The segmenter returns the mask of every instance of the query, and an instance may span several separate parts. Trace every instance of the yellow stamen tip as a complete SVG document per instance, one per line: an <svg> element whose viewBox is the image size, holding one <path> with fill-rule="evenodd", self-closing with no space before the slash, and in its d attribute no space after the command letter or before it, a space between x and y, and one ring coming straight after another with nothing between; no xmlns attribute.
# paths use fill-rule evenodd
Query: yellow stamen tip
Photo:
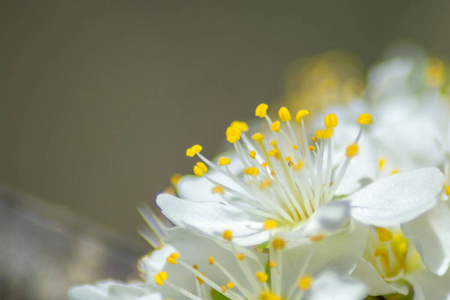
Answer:
<svg viewBox="0 0 450 300"><path fill-rule="evenodd" d="M275 262L270 262L269 265L270 268L275 268L277 265L277 263Z"/></svg>
<svg viewBox="0 0 450 300"><path fill-rule="evenodd" d="M257 280L262 283L265 282L267 282L268 278L268 275L266 273L262 272L257 272L256 275Z"/></svg>
<svg viewBox="0 0 450 300"><path fill-rule="evenodd" d="M186 156L191 157L192 157L198 153L200 153L202 150L202 146L197 144L198 145L195 145L191 147L186 150Z"/></svg>
<svg viewBox="0 0 450 300"><path fill-rule="evenodd" d="M400 172L398 169L395 169L391 171L390 174L391 175L392 175L396 174Z"/></svg>
<svg viewBox="0 0 450 300"><path fill-rule="evenodd" d="M393 235L392 232L387 229L382 227L378 227L377 230L378 237L381 242L385 242L389 241L393 239Z"/></svg>
<svg viewBox="0 0 450 300"><path fill-rule="evenodd" d="M244 175L245 174L255 176L255 177L259 175L259 171L258 168L254 167L250 167L243 170Z"/></svg>
<svg viewBox="0 0 450 300"><path fill-rule="evenodd" d="M355 156L359 153L359 148L357 144L353 144L349 146L348 146L346 150L346 156L349 158L351 158Z"/></svg>
<svg viewBox="0 0 450 300"><path fill-rule="evenodd" d="M223 187L221 186L216 186L214 187L213 187L211 191L212 191L213 194L217 194L224 195L225 193L225 191Z"/></svg>
<svg viewBox="0 0 450 300"><path fill-rule="evenodd" d="M368 113L363 113L358 117L357 122L358 123L362 125L368 125L372 123L372 116Z"/></svg>
<svg viewBox="0 0 450 300"><path fill-rule="evenodd" d="M329 114L325 116L324 121L326 128L335 128L337 126L338 120L336 115L334 114Z"/></svg>
<svg viewBox="0 0 450 300"><path fill-rule="evenodd" d="M232 289L234 287L234 283L233 282L229 282L228 281L227 286L228 289Z"/></svg>
<svg viewBox="0 0 450 300"><path fill-rule="evenodd" d="M293 145L293 148L296 150L298 150L298 146L297 145Z"/></svg>
<svg viewBox="0 0 450 300"><path fill-rule="evenodd" d="M210 256L209 258L208 256L208 264L214 264L215 262L214 258Z"/></svg>
<svg viewBox="0 0 450 300"><path fill-rule="evenodd" d="M168 263L176 265L177 264L177 260L179 257L179 253L175 252L171 254L167 257L166 261L168 262Z"/></svg>
<svg viewBox="0 0 450 300"><path fill-rule="evenodd" d="M318 142L317 141L317 138L315 137L313 137L311 138L314 143Z"/></svg>
<svg viewBox="0 0 450 300"><path fill-rule="evenodd" d="M227 141L233 144L234 143L237 141L239 141L241 136L241 130L236 127L231 127L231 126L227 128L226 133Z"/></svg>
<svg viewBox="0 0 450 300"><path fill-rule="evenodd" d="M281 154L279 150L277 149L273 149L269 151L268 154L268 155L272 157L277 157L275 158L279 159L281 158Z"/></svg>
<svg viewBox="0 0 450 300"><path fill-rule="evenodd" d="M260 142L264 140L264 135L260 133L255 133L252 137L252 139L257 141Z"/></svg>
<svg viewBox="0 0 450 300"><path fill-rule="evenodd" d="M313 151L317 148L316 147L312 145L307 148L311 151Z"/></svg>
<svg viewBox="0 0 450 300"><path fill-rule="evenodd" d="M294 170L296 171L300 171L303 167L304 166L304 162L303 160L299 160L293 167ZM313 145L312 147L314 147Z"/></svg>
<svg viewBox="0 0 450 300"><path fill-rule="evenodd" d="M322 240L326 237L325 234L321 233L318 234L310 237L309 240L312 242L318 242Z"/></svg>
<svg viewBox="0 0 450 300"><path fill-rule="evenodd" d="M446 187L448 188L445 189L445 193L447 197L448 196L450 195L450 185Z"/></svg>
<svg viewBox="0 0 450 300"><path fill-rule="evenodd" d="M386 160L384 158L380 158L378 162L378 167L379 171L382 171L386 163Z"/></svg>
<svg viewBox="0 0 450 300"><path fill-rule="evenodd" d="M220 157L218 161L218 165L221 166L229 165L231 163L231 159L227 157Z"/></svg>
<svg viewBox="0 0 450 300"><path fill-rule="evenodd" d="M272 123L271 128L274 132L278 132L281 126L281 125L280 121L274 121L276 122Z"/></svg>
<svg viewBox="0 0 450 300"><path fill-rule="evenodd" d="M172 177L170 179L172 185L176 187L181 179L182 175L177 173L177 174L172 175Z"/></svg>
<svg viewBox="0 0 450 300"><path fill-rule="evenodd" d="M225 240L230 241L232 240L232 236L233 236L232 232L229 230L225 230L222 235Z"/></svg>
<svg viewBox="0 0 450 300"><path fill-rule="evenodd" d="M264 221L263 229L266 230L272 230L276 228L277 226L277 221L273 220L269 220L271 219Z"/></svg>
<svg viewBox="0 0 450 300"><path fill-rule="evenodd" d="M158 273L154 276L155 283L159 286L161 286L165 283L164 282L167 278L167 273L163 271Z"/></svg>
<svg viewBox="0 0 450 300"><path fill-rule="evenodd" d="M225 294L226 290L225 286L221 286L221 290L223 294L224 292Z"/></svg>
<svg viewBox="0 0 450 300"><path fill-rule="evenodd" d="M249 152L249 156L253 159L255 159L256 155L256 152L253 150Z"/></svg>
<svg viewBox="0 0 450 300"><path fill-rule="evenodd" d="M301 110L297 112L295 120L296 120L296 122L300 123L302 120L304 116L309 115L309 111L305 110Z"/></svg>
<svg viewBox="0 0 450 300"><path fill-rule="evenodd" d="M242 132L247 132L249 129L248 124L246 122L242 121L233 121L230 125L230 127L234 127L241 131Z"/></svg>
<svg viewBox="0 0 450 300"><path fill-rule="evenodd" d="M255 116L259 117L264 118L267 114L268 105L264 103L262 103L258 105L255 111Z"/></svg>
<svg viewBox="0 0 450 300"><path fill-rule="evenodd" d="M237 260L243 261L245 258L244 254L240 253L241 254L237 254L236 257Z"/></svg>
<svg viewBox="0 0 450 300"><path fill-rule="evenodd" d="M313 278L310 276L306 275L301 278L298 287L302 290L309 290L311 287L313 282Z"/></svg>
<svg viewBox="0 0 450 300"><path fill-rule="evenodd" d="M278 112L280 120L284 122L287 121L291 121L291 115L289 111L286 107L281 107Z"/></svg>
<svg viewBox="0 0 450 300"><path fill-rule="evenodd" d="M315 134L315 137L318 139L328 139L332 137L334 132L335 131L331 128L327 128L323 130L317 130Z"/></svg>
<svg viewBox="0 0 450 300"><path fill-rule="evenodd" d="M208 172L208 169L206 165L202 162L198 162L194 167L193 170L195 175L199 177L201 177Z"/></svg>
<svg viewBox="0 0 450 300"><path fill-rule="evenodd" d="M277 250L282 250L284 249L286 245L286 241L283 239L278 237L273 239L272 244L273 248Z"/></svg>

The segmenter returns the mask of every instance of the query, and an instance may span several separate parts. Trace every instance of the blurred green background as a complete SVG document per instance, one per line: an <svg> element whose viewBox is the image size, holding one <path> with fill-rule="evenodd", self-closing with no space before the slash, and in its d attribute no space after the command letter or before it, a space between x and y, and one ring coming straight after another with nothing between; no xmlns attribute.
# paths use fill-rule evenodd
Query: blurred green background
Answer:
<svg viewBox="0 0 450 300"><path fill-rule="evenodd" d="M189 173L195 161L185 156L185 149L196 143L203 144L205 155L212 157L222 149L227 125L234 119L249 119L258 103L275 101L284 98L283 80L289 64L300 57L315 55L329 50L342 49L354 53L367 65L380 58L383 49L393 41L406 38L418 42L435 55L446 56L450 49L450 1L121 1L2 1L0 5L0 143L0 181L2 185L26 192L51 204L61 206L114 232L142 248L147 247L135 229L142 222L136 208L138 203L154 201L155 195L170 184L169 178L174 172Z"/></svg>

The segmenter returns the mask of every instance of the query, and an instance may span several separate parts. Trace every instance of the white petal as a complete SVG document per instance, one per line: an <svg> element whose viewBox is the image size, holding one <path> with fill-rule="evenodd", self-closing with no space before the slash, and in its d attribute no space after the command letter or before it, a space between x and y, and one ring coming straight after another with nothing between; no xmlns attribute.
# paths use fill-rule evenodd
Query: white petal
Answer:
<svg viewBox="0 0 450 300"><path fill-rule="evenodd" d="M308 299L317 300L359 300L364 298L368 293L368 287L363 283L355 279L348 277L340 277L332 272L325 272L318 277L313 283Z"/></svg>
<svg viewBox="0 0 450 300"><path fill-rule="evenodd" d="M262 231L262 226L264 219L258 216L251 215L235 207L215 202L197 202L185 200L166 194L162 194L157 197L157 205L161 208L164 215L176 225L195 228L206 234L214 236L220 236L224 230L231 230L234 236L233 241L239 245L255 245L260 244L268 240L268 231Z"/></svg>
<svg viewBox="0 0 450 300"><path fill-rule="evenodd" d="M84 285L82 286L77 286L72 288L68 291L68 295L70 300L106 300L108 299L108 295L106 291L101 289L101 288L91 285Z"/></svg>
<svg viewBox="0 0 450 300"><path fill-rule="evenodd" d="M414 291L414 300L450 300L450 272L441 277L437 276L426 270L422 269L423 270L418 270L410 274L407 274L406 279L412 284Z"/></svg>
<svg viewBox="0 0 450 300"><path fill-rule="evenodd" d="M450 211L446 204L447 203L440 203L439 205L427 213L417 218L410 222L406 223L401 226L407 238L411 239L419 253L423 262L430 271L440 276L447 272L450 260Z"/></svg>
<svg viewBox="0 0 450 300"><path fill-rule="evenodd" d="M351 275L356 278L367 284L370 288L369 294L374 296L381 295L386 295L395 293L408 294L408 286L403 286L399 287L395 285L391 285L382 279L379 274L373 266L365 260L361 259L353 273Z"/></svg>
<svg viewBox="0 0 450 300"><path fill-rule="evenodd" d="M365 224L387 227L407 222L417 217L431 209L437 205L437 195L442 189L444 181L444 177L441 171L436 168L424 168L412 171L396 174L383 178L353 194L351 197L351 203L352 209L351 213L353 218Z"/></svg>

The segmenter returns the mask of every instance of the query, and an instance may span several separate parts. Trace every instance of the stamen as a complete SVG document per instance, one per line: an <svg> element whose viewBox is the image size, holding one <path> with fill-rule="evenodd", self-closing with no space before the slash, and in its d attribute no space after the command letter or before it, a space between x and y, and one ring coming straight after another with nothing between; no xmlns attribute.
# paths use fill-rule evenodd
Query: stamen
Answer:
<svg viewBox="0 0 450 300"><path fill-rule="evenodd" d="M381 227L380 227L378 228L377 229L378 237L381 242L385 242L389 241L393 239L393 235L392 232L385 228Z"/></svg>
<svg viewBox="0 0 450 300"><path fill-rule="evenodd" d="M198 145L195 145L191 147L186 150L186 154L188 157L192 157L196 154L201 152L202 150L202 146L197 144Z"/></svg>
<svg viewBox="0 0 450 300"><path fill-rule="evenodd" d="M306 275L301 278L299 283L298 286L301 290L309 290L311 287L313 282L313 278L311 276L307 275Z"/></svg>
<svg viewBox="0 0 450 300"><path fill-rule="evenodd" d="M279 110L279 116L280 120L284 122L286 121L290 121L291 119L291 115L289 111L286 107L281 107Z"/></svg>
<svg viewBox="0 0 450 300"><path fill-rule="evenodd" d="M262 103L258 105L255 111L255 116L263 118L265 117L267 113L268 105L263 103Z"/></svg>

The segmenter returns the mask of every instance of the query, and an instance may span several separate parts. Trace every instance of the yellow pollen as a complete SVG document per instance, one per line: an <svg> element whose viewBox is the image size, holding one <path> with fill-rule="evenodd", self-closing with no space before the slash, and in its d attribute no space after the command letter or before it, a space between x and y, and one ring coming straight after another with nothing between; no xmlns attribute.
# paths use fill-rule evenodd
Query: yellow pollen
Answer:
<svg viewBox="0 0 450 300"><path fill-rule="evenodd" d="M377 230L378 237L381 242L385 242L389 241L393 239L393 235L392 232L385 228L381 227L380 226Z"/></svg>
<svg viewBox="0 0 450 300"><path fill-rule="evenodd" d="M168 194L175 196L177 196L177 193L175 189L171 186L167 187L166 187L163 192L163 193Z"/></svg>
<svg viewBox="0 0 450 300"><path fill-rule="evenodd" d="M253 159L255 159L256 155L256 152L253 150L249 152L249 156Z"/></svg>
<svg viewBox="0 0 450 300"><path fill-rule="evenodd" d="M440 59L434 58L430 58L427 62L427 67L425 71L426 76L428 85L434 87L439 86L444 82L445 78L445 68L444 64Z"/></svg>
<svg viewBox="0 0 450 300"><path fill-rule="evenodd" d="M208 256L208 264L214 264L215 262L214 258L210 256L209 258Z"/></svg>
<svg viewBox="0 0 450 300"><path fill-rule="evenodd" d="M204 173L197 165L195 166L194 166L193 170L195 175L199 177L203 177Z"/></svg>
<svg viewBox="0 0 450 300"><path fill-rule="evenodd" d="M294 170L296 171L300 171L304 166L304 162L303 160L299 160L293 167Z"/></svg>
<svg viewBox="0 0 450 300"><path fill-rule="evenodd" d="M277 222L274 220L272 220L268 219L270 220L265 220L263 227L264 230L272 230L276 228L277 226Z"/></svg>
<svg viewBox="0 0 450 300"><path fill-rule="evenodd" d="M192 157L198 153L200 153L202 150L202 146L201 146L197 144L198 145L195 145L191 147L186 150L186 156L191 157Z"/></svg>
<svg viewBox="0 0 450 300"><path fill-rule="evenodd" d="M260 183L259 187L262 191L263 190L271 186L272 185L272 181L269 179L265 179Z"/></svg>
<svg viewBox="0 0 450 300"><path fill-rule="evenodd" d="M263 272L257 272L256 275L257 280L262 283L265 282L267 282L268 278L268 275Z"/></svg>
<svg viewBox="0 0 450 300"><path fill-rule="evenodd" d="M178 173L177 173L173 175L172 176L170 179L172 185L176 187L181 179L182 175Z"/></svg>
<svg viewBox="0 0 450 300"><path fill-rule="evenodd" d="M287 156L286 155L285 160L286 162L290 162L291 161L291 157Z"/></svg>
<svg viewBox="0 0 450 300"><path fill-rule="evenodd" d="M327 114L324 119L324 123L327 129L328 128L335 128L337 126L338 120L336 115L334 114Z"/></svg>
<svg viewBox="0 0 450 300"><path fill-rule="evenodd" d="M268 165L268 163L266 162L264 162L260 165L263 167L267 167Z"/></svg>
<svg viewBox="0 0 450 300"><path fill-rule="evenodd" d="M289 111L286 107L281 107L278 112L280 120L284 122L287 121L291 121L291 115Z"/></svg>
<svg viewBox="0 0 450 300"><path fill-rule="evenodd" d="M307 148L311 151L313 151L317 148L316 147L311 145L312 146L310 146Z"/></svg>
<svg viewBox="0 0 450 300"><path fill-rule="evenodd" d="M315 137L313 137L311 138L314 143L318 142L317 141L317 138Z"/></svg>
<svg viewBox="0 0 450 300"><path fill-rule="evenodd" d="M243 261L245 258L244 254L241 253L236 255L236 259L240 261Z"/></svg>
<svg viewBox="0 0 450 300"><path fill-rule="evenodd" d="M165 283L164 282L167 278L167 273L163 271L158 273L154 276L155 283L159 286L161 286Z"/></svg>
<svg viewBox="0 0 450 300"><path fill-rule="evenodd" d="M222 235L225 240L230 241L232 240L232 236L233 236L232 232L229 230L225 230Z"/></svg>
<svg viewBox="0 0 450 300"><path fill-rule="evenodd" d="M282 158L281 157L281 154L279 150L277 149L273 149L269 151L268 154L269 156L276 157L278 159Z"/></svg>
<svg viewBox="0 0 450 300"><path fill-rule="evenodd" d="M254 167L250 167L248 168L247 168L243 170L244 174L251 175L255 176L255 177L259 175L259 171L258 168Z"/></svg>
<svg viewBox="0 0 450 300"><path fill-rule="evenodd" d="M204 282L200 277L196 276L196 278L200 285L202 285ZM202 272L199 273L202 274L204 276L206 276L206 274Z"/></svg>
<svg viewBox="0 0 450 300"><path fill-rule="evenodd" d="M318 139L328 139L332 137L333 135L334 130L331 128L326 128L328 129L321 130L317 130L315 134L315 137Z"/></svg>
<svg viewBox="0 0 450 300"><path fill-rule="evenodd" d="M230 127L234 127L241 131L242 132L247 132L249 129L248 124L246 122L242 121L233 121L230 125Z"/></svg>
<svg viewBox="0 0 450 300"><path fill-rule="evenodd" d="M299 283L298 286L301 290L309 290L311 287L313 282L313 278L310 276L306 275L301 278Z"/></svg>
<svg viewBox="0 0 450 300"><path fill-rule="evenodd" d="M295 164L291 161L289 161L288 164L289 167L291 167Z"/></svg>
<svg viewBox="0 0 450 300"><path fill-rule="evenodd" d="M276 140L272 140L271 142L270 140L270 144L272 147L276 147L278 145L278 141Z"/></svg>
<svg viewBox="0 0 450 300"><path fill-rule="evenodd" d="M298 111L295 118L296 122L300 123L302 121L303 117L309 114L309 111L305 110L302 110Z"/></svg>
<svg viewBox="0 0 450 300"><path fill-rule="evenodd" d="M272 245L274 249L278 250L282 250L284 249L286 245L286 241L284 239L280 238L274 238L273 242L272 240Z"/></svg>
<svg viewBox="0 0 450 300"><path fill-rule="evenodd" d="M267 291L263 291L261 294L261 300L281 300L281 298L276 295L272 293Z"/></svg>
<svg viewBox="0 0 450 300"><path fill-rule="evenodd" d="M208 172L208 169L206 165L202 162L199 162L194 166L193 170L195 175L199 177L201 177Z"/></svg>
<svg viewBox="0 0 450 300"><path fill-rule="evenodd" d="M225 192L224 188L221 186L216 186L212 188L211 192L214 194L218 194L223 195Z"/></svg>
<svg viewBox="0 0 450 300"><path fill-rule="evenodd" d="M298 146L297 145L293 145L293 148L296 150L298 150Z"/></svg>
<svg viewBox="0 0 450 300"><path fill-rule="evenodd" d="M167 257L166 261L168 262L168 263L176 265L177 264L177 260L179 257L179 253L175 252L171 254Z"/></svg>
<svg viewBox="0 0 450 300"><path fill-rule="evenodd" d="M358 154L359 150L359 148L357 144L353 144L349 146L348 146L346 150L346 155L348 158L352 158Z"/></svg>
<svg viewBox="0 0 450 300"><path fill-rule="evenodd" d="M220 157L218 161L218 165L220 166L229 165L231 163L231 159L227 157Z"/></svg>
<svg viewBox="0 0 450 300"><path fill-rule="evenodd" d="M226 290L225 286L221 286L221 290L223 294L224 292L225 294Z"/></svg>
<svg viewBox="0 0 450 300"><path fill-rule="evenodd" d="M386 163L386 160L384 158L380 158L378 162L378 167L379 171L383 170L384 167Z"/></svg>
<svg viewBox="0 0 450 300"><path fill-rule="evenodd" d="M255 133L252 137L252 139L257 141L260 142L264 140L264 135L260 133Z"/></svg>
<svg viewBox="0 0 450 300"><path fill-rule="evenodd" d="M281 126L281 125L280 121L274 121L276 122L272 123L271 128L274 132L278 132Z"/></svg>
<svg viewBox="0 0 450 300"><path fill-rule="evenodd" d="M272 177L275 177L276 176L276 172L275 171L271 171L270 173Z"/></svg>
<svg viewBox="0 0 450 300"><path fill-rule="evenodd" d="M447 197L448 196L450 195L450 185L446 187L448 188L445 189L445 193Z"/></svg>
<svg viewBox="0 0 450 300"><path fill-rule="evenodd" d="M228 281L227 286L228 289L232 289L234 287L234 283L233 282L229 282Z"/></svg>
<svg viewBox="0 0 450 300"><path fill-rule="evenodd" d="M234 143L237 141L239 141L241 136L241 130L235 127L231 127L231 126L227 128L226 133L227 141L233 144Z"/></svg>
<svg viewBox="0 0 450 300"><path fill-rule="evenodd" d="M258 105L255 111L255 116L259 117L264 118L267 114L268 105L264 103L262 103Z"/></svg>
<svg viewBox="0 0 450 300"><path fill-rule="evenodd" d="M326 235L322 233L320 233L316 235L310 237L309 240L312 242L318 242L322 240L326 237Z"/></svg>
<svg viewBox="0 0 450 300"><path fill-rule="evenodd" d="M358 123L362 125L368 125L372 123L372 116L368 113L363 113L358 117L357 122Z"/></svg>
<svg viewBox="0 0 450 300"><path fill-rule="evenodd" d="M392 175L396 174L400 172L401 171L397 169L393 169L390 173L390 175Z"/></svg>
<svg viewBox="0 0 450 300"><path fill-rule="evenodd" d="M379 248L375 250L374 255L375 257L379 257L383 265L386 269L389 269L390 265L389 260L389 254L387 250L383 248Z"/></svg>
<svg viewBox="0 0 450 300"><path fill-rule="evenodd" d="M277 265L277 263L275 262L270 262L269 265L270 268L275 268Z"/></svg>

